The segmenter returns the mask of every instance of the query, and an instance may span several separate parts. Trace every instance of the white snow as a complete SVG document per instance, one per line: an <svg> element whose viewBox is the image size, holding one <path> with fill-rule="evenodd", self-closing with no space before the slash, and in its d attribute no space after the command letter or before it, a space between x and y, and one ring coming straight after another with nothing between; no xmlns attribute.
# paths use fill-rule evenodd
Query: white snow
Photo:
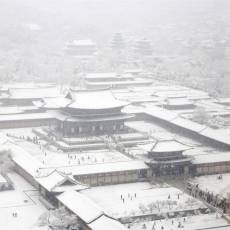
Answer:
<svg viewBox="0 0 230 230"><path fill-rule="evenodd" d="M45 207L41 204L39 200L38 201L39 196L38 192L26 181L22 177L15 173L11 173L7 175L11 178L12 182L13 180L15 190L0 192L0 230L10 230L14 229L21 230L44 230L47 228L41 228L36 226L37 220L40 215L47 211ZM12 214L13 212L17 212L18 216L13 218Z"/></svg>
<svg viewBox="0 0 230 230"><path fill-rule="evenodd" d="M149 169L149 168L143 161L139 160L130 160L128 161L120 162L104 163L94 164L69 166L65 167L60 167L59 170L64 172L67 173L71 173L74 175L86 175L90 174L107 173L117 172L124 171L140 170L145 169Z"/></svg>
<svg viewBox="0 0 230 230"><path fill-rule="evenodd" d="M28 120L45 119L49 119L54 118L52 114L48 113L47 113L43 112L45 113L32 113L16 114L0 115L0 121L3 122L16 121Z"/></svg>
<svg viewBox="0 0 230 230"><path fill-rule="evenodd" d="M39 87L35 88L11 88L9 94L10 94L10 98L19 99L42 98L54 98L60 96L61 96L60 90L56 87Z"/></svg>
<svg viewBox="0 0 230 230"><path fill-rule="evenodd" d="M5 183L7 183L6 178L5 180L5 176L4 178L0 173L0 184Z"/></svg>
<svg viewBox="0 0 230 230"><path fill-rule="evenodd" d="M133 230L138 230L142 229L149 230L163 230L161 229L168 230L178 230L182 229L189 230L206 229L207 228L219 230L226 230L230 229L230 226L224 218L221 218L218 214L212 213L214 214L208 214L200 215L185 217L186 218L181 217L177 218L169 219L154 221L145 221L143 222L130 224L130 229ZM178 227L179 223L184 227ZM143 228L143 225L147 226L145 227L147 228Z"/></svg>
<svg viewBox="0 0 230 230"><path fill-rule="evenodd" d="M163 213L188 210L197 209L205 207L201 202L191 197L179 190L175 188L171 187L157 187L152 185L148 183L131 183L127 184L111 185L108 186L96 187L79 192L83 194L90 198L104 209L106 213L110 215L115 218L124 217L147 214L150 213ZM154 203L156 207L151 211L147 210L143 213L139 206L143 206L148 208L151 203ZM124 203L121 197L121 196L124 198ZM177 198L179 193L179 199Z"/></svg>
<svg viewBox="0 0 230 230"><path fill-rule="evenodd" d="M230 152L220 152L216 151L218 152L213 152L207 153L207 151L205 155L205 153L198 155L195 156L193 162L195 164L203 164L207 163L224 162L229 162L230 160Z"/></svg>
<svg viewBox="0 0 230 230"><path fill-rule="evenodd" d="M156 144L152 147L151 151L156 152L171 152L184 151L189 149L192 147L187 146L182 143L179 142L175 140L164 140L156 142Z"/></svg>
<svg viewBox="0 0 230 230"><path fill-rule="evenodd" d="M199 188L205 191L208 190L206 191L212 192L221 196L228 197L230 193L230 173L225 173L227 174L220 174L222 175L222 179L218 179L219 174L209 175L196 177L190 181L196 184L199 184Z"/></svg>
<svg viewBox="0 0 230 230"><path fill-rule="evenodd" d="M122 107L129 104L128 102L117 100L109 90L93 90L91 91L87 90L85 91L80 91L72 92L73 98L73 102L67 106L71 108L84 109L108 109L118 107Z"/></svg>
<svg viewBox="0 0 230 230"><path fill-rule="evenodd" d="M57 197L59 201L63 204L70 210L74 213L81 219L86 223L90 223L91 222L102 215L103 215L103 211L102 210L99 206L89 199L86 196L74 191L68 191L63 193Z"/></svg>
<svg viewBox="0 0 230 230"><path fill-rule="evenodd" d="M94 221L90 224L89 223L89 227L93 230L125 230L125 229L127 230L124 225L123 226L120 222L110 218L104 215Z"/></svg>
<svg viewBox="0 0 230 230"><path fill-rule="evenodd" d="M23 140L18 140L18 143L21 147L21 151L28 153L36 160L41 164L40 167L58 167L76 165L83 165L101 163L108 163L117 162L130 161L131 159L126 156L118 151L105 149L100 150L88 151L78 151L64 154L64 153L45 148L44 146L40 147L40 145L30 142ZM22 129L21 132L17 133L17 136L25 135L25 137L29 136L29 137L33 138L34 134L28 131L24 131L24 135ZM87 142L87 139L84 138L80 139L75 139L73 138L69 140L72 141ZM88 139L91 140L93 139Z"/></svg>
<svg viewBox="0 0 230 230"><path fill-rule="evenodd" d="M73 177L61 174L61 173L55 170L49 174L48 175L36 178L36 179L39 183L41 185L48 191L58 192L62 192L72 190L76 191L88 188L87 186L80 183L76 181ZM63 184L67 181L71 184L67 185Z"/></svg>
<svg viewBox="0 0 230 230"><path fill-rule="evenodd" d="M75 46L95 46L95 44L92 40L88 39L83 39L85 40L73 40L73 41L68 43L68 45Z"/></svg>

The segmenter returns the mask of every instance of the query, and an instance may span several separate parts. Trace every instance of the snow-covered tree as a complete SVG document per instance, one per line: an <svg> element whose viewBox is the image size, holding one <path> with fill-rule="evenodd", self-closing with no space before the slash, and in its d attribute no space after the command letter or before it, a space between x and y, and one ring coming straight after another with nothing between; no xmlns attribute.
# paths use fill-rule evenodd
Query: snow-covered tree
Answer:
<svg viewBox="0 0 230 230"><path fill-rule="evenodd" d="M194 112L193 117L192 119L197 122L201 124L206 124L209 119L209 116L206 110L204 109L206 108L201 107L197 107Z"/></svg>
<svg viewBox="0 0 230 230"><path fill-rule="evenodd" d="M11 153L10 151L4 150L5 151L0 151L0 173L4 174L12 170L13 170L14 166L14 164L12 160Z"/></svg>
<svg viewBox="0 0 230 230"><path fill-rule="evenodd" d="M42 214L38 219L38 226L48 226L53 228L51 229L58 230L79 230L80 225L79 224L78 218L74 215L70 213L63 207L53 210L51 210Z"/></svg>

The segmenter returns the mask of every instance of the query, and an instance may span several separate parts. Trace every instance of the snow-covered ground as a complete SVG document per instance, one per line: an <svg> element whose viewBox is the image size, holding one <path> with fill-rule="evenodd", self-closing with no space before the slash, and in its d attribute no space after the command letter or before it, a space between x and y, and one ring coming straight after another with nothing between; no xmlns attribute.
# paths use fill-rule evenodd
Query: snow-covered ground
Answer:
<svg viewBox="0 0 230 230"><path fill-rule="evenodd" d="M153 213L159 214L164 213L179 211L192 210L206 207L199 201L191 197L179 190L173 187L163 186L154 186L150 184L145 182L146 183L135 183L115 185L96 187L82 191L80 192L86 195L90 198L100 206L109 214L116 218L121 217L135 216Z"/></svg>
<svg viewBox="0 0 230 230"><path fill-rule="evenodd" d="M22 141L18 144L26 150L38 160L46 166L49 167L56 167L74 165L78 165L93 164L98 163L115 162L128 161L131 159L117 151L104 150L84 151L79 152L79 151L69 153L69 154L48 149L44 147L41 147L37 144L25 141Z"/></svg>
<svg viewBox="0 0 230 230"><path fill-rule="evenodd" d="M79 153L75 153L67 154L50 152L47 154L44 153L36 157L39 161L43 163L48 167L55 167L71 165L81 165L90 164L101 163L114 162L129 161L130 159L124 155L119 152L115 151L99 150L95 150L97 151L88 151Z"/></svg>
<svg viewBox="0 0 230 230"><path fill-rule="evenodd" d="M224 197L228 197L230 193L230 173L225 173L227 174L220 174L222 175L222 179L218 179L219 174L202 176L196 177L190 181L194 182L192 183L196 183L199 184L199 188L205 191L213 192L214 194L218 194L224 196Z"/></svg>
<svg viewBox="0 0 230 230"><path fill-rule="evenodd" d="M94 164L97 163L117 162L128 161L132 159L117 151L106 149L90 151L78 151L69 153L65 153L49 148L45 147L45 142L40 140L40 144L36 144L30 141L27 141L26 138L28 137L32 138L36 136L32 131L32 129L28 129L5 130L4 129L3 134L8 133L11 135L18 137L24 136L26 139L11 138L13 141L24 149L31 155L45 165L43 166L52 167L56 167L74 165Z"/></svg>
<svg viewBox="0 0 230 230"><path fill-rule="evenodd" d="M5 134L9 134L9 136L21 137L24 136L25 138L28 137L32 138L36 136L32 131L32 128L18 128L16 129L5 129L1 130L1 133Z"/></svg>
<svg viewBox="0 0 230 230"><path fill-rule="evenodd" d="M220 230L226 230L230 229L230 226L225 219L220 217L219 214L213 213L209 214L200 215L185 217L186 218L181 217L177 218L160 220L156 221L146 221L138 223L129 224L129 225L127 223L127 227L129 226L129 229L134 230L138 230L142 229L149 230L178 230L182 229L189 230L195 230L199 229L214 228Z"/></svg>
<svg viewBox="0 0 230 230"><path fill-rule="evenodd" d="M38 199L39 197L38 193L33 186L32 186L26 181L22 177L15 173L10 173L9 176L14 184L15 190L0 192L0 230L11 230L15 229L20 230L44 230L47 228L37 228L36 224L38 217L43 213L47 211L45 207L42 205ZM17 212L17 217L13 217L13 213Z"/></svg>

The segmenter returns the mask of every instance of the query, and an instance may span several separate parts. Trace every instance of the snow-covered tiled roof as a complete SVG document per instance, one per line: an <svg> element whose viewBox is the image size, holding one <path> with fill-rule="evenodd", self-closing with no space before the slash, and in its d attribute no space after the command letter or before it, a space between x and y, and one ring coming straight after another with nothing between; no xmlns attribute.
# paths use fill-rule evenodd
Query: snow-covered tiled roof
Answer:
<svg viewBox="0 0 230 230"><path fill-rule="evenodd" d="M146 108L144 111L146 113L150 115L151 116L153 116L163 120L169 121L177 117L178 115L177 113L166 110L167 109L160 108L156 106L151 105L147 103L145 104Z"/></svg>
<svg viewBox="0 0 230 230"><path fill-rule="evenodd" d="M102 216L88 225L91 228L89 229L96 230L127 230L127 228L118 221L109 217L105 215Z"/></svg>
<svg viewBox="0 0 230 230"><path fill-rule="evenodd" d="M182 151L180 152L187 150L191 148L191 147L188 146L175 140L160 140L162 141L157 141L153 146L150 151L153 152L177 152Z"/></svg>
<svg viewBox="0 0 230 230"><path fill-rule="evenodd" d="M73 101L72 103L68 105L68 107L78 109L109 109L118 107L122 107L127 105L130 103L116 99L111 92L112 91L105 89L107 90L87 90L75 91L71 91L71 96Z"/></svg>
<svg viewBox="0 0 230 230"><path fill-rule="evenodd" d="M92 117L84 116L70 116L66 114L59 111L50 112L50 114L54 114L52 115L59 120L63 121L80 122L93 122L102 121L119 120L125 120L133 117L133 115L127 114L121 114L123 113L116 115L112 115L105 117L100 117L90 116Z"/></svg>
<svg viewBox="0 0 230 230"><path fill-rule="evenodd" d="M58 168L60 169L58 170L68 173L72 172L73 175L84 175L101 173L114 172L124 171L139 170L146 169L150 168L142 161L138 160L130 160L126 161L119 162L103 163L93 164L87 165L83 165Z"/></svg>
<svg viewBox="0 0 230 230"><path fill-rule="evenodd" d="M194 132L199 132L206 128L206 126L200 124L184 118L178 117L170 121L171 123L180 127L183 128L187 129Z"/></svg>
<svg viewBox="0 0 230 230"><path fill-rule="evenodd" d="M11 144L13 145L7 145L6 147L11 150L12 154L13 161L19 166L25 170L26 172L32 176L34 176L38 175L39 170L43 167L43 165L33 157L25 150L19 146L15 145Z"/></svg>
<svg viewBox="0 0 230 230"><path fill-rule="evenodd" d="M228 103L226 104L230 103L230 97L226 98L220 98L216 101L219 103L224 103L222 104Z"/></svg>
<svg viewBox="0 0 230 230"><path fill-rule="evenodd" d="M27 113L23 114L16 114L4 115L0 115L0 122L15 121L28 120L45 119L50 119L54 118L52 114L48 113Z"/></svg>
<svg viewBox="0 0 230 230"><path fill-rule="evenodd" d="M199 135L215 141L223 144L226 145L230 146L230 144L229 135L227 135L220 130L216 130L214 129L190 120L180 117L174 112L169 111L158 107L157 106L153 106L146 103L146 109L144 109L144 112L151 116L161 119L179 127L195 133L200 134Z"/></svg>
<svg viewBox="0 0 230 230"><path fill-rule="evenodd" d="M9 94L11 99L28 99L33 98L31 99L38 98L53 98L61 95L61 94L60 90L56 87L40 87L36 88L14 88L9 90Z"/></svg>
<svg viewBox="0 0 230 230"><path fill-rule="evenodd" d="M125 80L125 81L121 78L116 78L118 79L114 79L111 81L104 81L92 82L88 81L85 83L89 86L97 86L103 88L101 87L106 87L120 85L132 85L147 84L145 85L150 84L152 84L152 81L148 79L141 78L133 80Z"/></svg>
<svg viewBox="0 0 230 230"><path fill-rule="evenodd" d="M82 184L76 181L73 177L68 175L64 175L63 173L59 172L56 169L46 176L36 178L37 181L45 188L49 191L56 192L62 192L70 190L74 190L76 191L88 188L88 186ZM67 181L68 181L72 184L70 185L62 185Z"/></svg>
<svg viewBox="0 0 230 230"><path fill-rule="evenodd" d="M85 78L89 80L92 79L108 79L106 78L110 79L108 78L126 79L124 80L128 79L132 79L133 77L133 75L131 74L126 73L120 74L119 74L115 72L109 72L107 73L103 72L101 73L91 73L87 74Z"/></svg>
<svg viewBox="0 0 230 230"><path fill-rule="evenodd" d="M75 214L82 220L86 223L90 223L104 214L103 210L96 204L91 200L84 195L74 191L67 191L58 196L57 197L57 198L61 203Z"/></svg>
<svg viewBox="0 0 230 230"><path fill-rule="evenodd" d="M67 43L67 45L76 46L94 46L95 44L92 40L88 39L84 39L80 40L74 40L70 42Z"/></svg>
<svg viewBox="0 0 230 230"><path fill-rule="evenodd" d="M87 74L85 78L87 79L102 78L113 78L117 76L117 73L113 72L110 72L106 73L91 73Z"/></svg>
<svg viewBox="0 0 230 230"><path fill-rule="evenodd" d="M123 72L128 73L142 73L143 71L143 69L127 69Z"/></svg>
<svg viewBox="0 0 230 230"><path fill-rule="evenodd" d="M6 179L0 174L0 184L3 183L7 183Z"/></svg>
<svg viewBox="0 0 230 230"><path fill-rule="evenodd" d="M217 130L212 128L206 127L208 128L203 129L199 134L207 138L209 138L223 144L225 144L229 146L230 146L230 136L228 135L224 132L221 131L223 130Z"/></svg>
<svg viewBox="0 0 230 230"><path fill-rule="evenodd" d="M9 107L7 107L3 106L5 107L0 107L0 115L12 114L16 114L23 113L23 109L18 107L13 106Z"/></svg>
<svg viewBox="0 0 230 230"><path fill-rule="evenodd" d="M230 152L225 152L221 153L217 153L203 154L202 154L194 156L193 160L193 164L204 164L208 163L225 162L230 162Z"/></svg>
<svg viewBox="0 0 230 230"><path fill-rule="evenodd" d="M63 97L58 97L54 98L44 98L43 101L35 101L32 103L38 107L43 107L47 109L56 109L65 107L72 102L71 101L71 100L67 98Z"/></svg>
<svg viewBox="0 0 230 230"><path fill-rule="evenodd" d="M193 102L192 102L186 98L175 98L177 99L173 98L175 99L169 99L165 101L165 103L166 105L177 106L189 105L193 105Z"/></svg>

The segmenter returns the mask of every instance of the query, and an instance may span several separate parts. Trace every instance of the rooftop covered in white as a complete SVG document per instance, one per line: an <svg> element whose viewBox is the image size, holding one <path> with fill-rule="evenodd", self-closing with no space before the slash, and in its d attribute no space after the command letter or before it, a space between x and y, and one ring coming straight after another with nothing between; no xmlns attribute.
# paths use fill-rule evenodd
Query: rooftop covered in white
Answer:
<svg viewBox="0 0 230 230"><path fill-rule="evenodd" d="M93 109L91 110L100 109L106 109L117 108L125 106L129 104L128 102L119 100L115 98L111 91L107 89L103 90L87 90L71 91L71 97L72 101L73 102L68 105L69 108L80 109Z"/></svg>
<svg viewBox="0 0 230 230"><path fill-rule="evenodd" d="M70 46L95 46L96 44L90 39L82 39L80 40L75 40L67 42L67 44L65 45Z"/></svg>
<svg viewBox="0 0 230 230"><path fill-rule="evenodd" d="M142 161L140 160L129 160L127 161L113 162L103 163L99 163L83 165L76 165L72 166L60 167L59 170L66 173L71 173L76 176L85 175L95 174L104 173L109 173L116 172L127 171L146 170L150 168Z"/></svg>
<svg viewBox="0 0 230 230"><path fill-rule="evenodd" d="M48 191L51 192L63 192L72 190L77 191L88 188L88 186L81 183L77 181L70 175L66 175L57 171L58 170L55 170L53 171L47 175L43 175L42 177L37 177L36 180L41 185Z"/></svg>
<svg viewBox="0 0 230 230"><path fill-rule="evenodd" d="M159 207L161 213L176 212L205 208L205 205L201 202L184 193L184 192L176 188L170 186L166 184L152 184L145 182L141 182L137 183L132 183L113 185L94 187L84 190L79 192L87 196L104 209L107 214L115 218L118 218L134 216L152 214L159 214L159 210L157 206ZM151 210L147 208L151 204L156 204L155 208ZM140 206L145 206L146 208L144 213L141 211ZM168 205L169 200L175 205ZM170 194L170 199L168 198Z"/></svg>
<svg viewBox="0 0 230 230"><path fill-rule="evenodd" d="M152 152L160 153L163 152L182 152L191 148L191 147L180 142L176 140L159 140L161 141L156 141L156 142L149 151Z"/></svg>
<svg viewBox="0 0 230 230"><path fill-rule="evenodd" d="M34 99L49 98L53 98L63 95L58 87L37 87L35 88L13 88L9 89L9 98L14 99Z"/></svg>
<svg viewBox="0 0 230 230"><path fill-rule="evenodd" d="M93 221L98 218L104 214L103 210L96 204L86 196L78 192L74 191L67 191L58 196L57 197L58 200L66 207L75 214L82 220L87 224Z"/></svg>
<svg viewBox="0 0 230 230"><path fill-rule="evenodd" d="M96 230L127 230L127 228L118 221L109 217L105 215L102 216L94 221L88 225L91 228L89 229Z"/></svg>
<svg viewBox="0 0 230 230"><path fill-rule="evenodd" d="M178 230L182 229L189 230L226 230L230 229L230 226L226 220L219 215L221 214L212 213L211 214L195 215L194 216L182 217L153 221L146 221L134 223L129 225L131 230L138 230L142 229L151 230L163 230L161 229L168 230ZM143 225L145 225L145 228L143 228Z"/></svg>
<svg viewBox="0 0 230 230"><path fill-rule="evenodd" d="M96 79L98 80L103 79L118 78L118 79L120 78L126 80L124 79L129 79L131 78L132 80L133 76L134 75L127 73L125 73L119 74L115 72L106 72L108 73L104 72L99 72L95 73L90 73L86 74L85 78L89 80L92 79Z"/></svg>

